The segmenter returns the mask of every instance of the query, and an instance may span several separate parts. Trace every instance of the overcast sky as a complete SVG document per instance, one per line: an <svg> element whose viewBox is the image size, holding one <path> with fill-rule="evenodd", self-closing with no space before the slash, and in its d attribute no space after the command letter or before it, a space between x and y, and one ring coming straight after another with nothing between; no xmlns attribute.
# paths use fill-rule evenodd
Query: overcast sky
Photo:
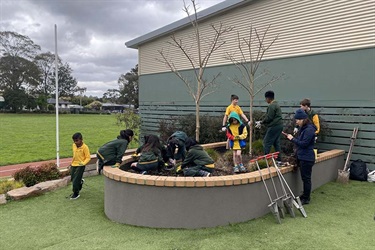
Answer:
<svg viewBox="0 0 375 250"><path fill-rule="evenodd" d="M88 88L86 94L100 97L108 89L114 88L118 89L117 81L121 74L128 72L138 63L137 50L125 47L125 42L133 39L185 17L187 16L183 10L183 0L0 0L0 30L17 32L30 38L36 44L40 45L43 53L48 51L55 53L54 25L57 24L58 42L58 53L62 60L70 65L73 70L73 75L77 80L79 86ZM196 0L201 11L225 0ZM191 4L190 0L185 0L187 4Z"/></svg>

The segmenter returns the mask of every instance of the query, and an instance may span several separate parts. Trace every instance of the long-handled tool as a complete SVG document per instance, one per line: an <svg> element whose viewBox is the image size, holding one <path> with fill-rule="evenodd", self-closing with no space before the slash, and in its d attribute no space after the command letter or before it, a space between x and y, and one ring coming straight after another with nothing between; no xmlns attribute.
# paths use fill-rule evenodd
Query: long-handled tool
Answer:
<svg viewBox="0 0 375 250"><path fill-rule="evenodd" d="M285 218L284 205L283 200L281 199L285 198L283 196L279 196L275 183L273 179L273 178L268 161L271 157L272 159L272 155L265 155L260 157L261 160L262 158L266 161L266 165L269 173L270 175L271 180L276 196L277 197L273 200L278 206L278 208L279 214L281 218Z"/></svg>
<svg viewBox="0 0 375 250"><path fill-rule="evenodd" d="M357 136L358 131L358 127L354 127L352 135L350 139L351 141L349 149L345 163L343 170L339 169L338 171L338 175L337 182L343 183L345 184L349 182L349 172L348 170L350 159L354 145L355 140Z"/></svg>
<svg viewBox="0 0 375 250"><path fill-rule="evenodd" d="M307 215L302 205L300 198L295 196L292 191L285 179L277 165L275 165L276 170L280 175L281 179L282 179L286 187L287 187L290 194L293 198L292 202L295 207L299 210L303 217L307 218Z"/></svg>
<svg viewBox="0 0 375 250"><path fill-rule="evenodd" d="M289 213L292 218L295 218L295 213L293 207L293 198L287 193L282 179L280 175L280 171L276 171L278 176L281 188L284 194L282 201L283 201L284 206L286 209L287 213ZM275 160L275 158L277 158L279 152L275 153L272 153L268 155L267 154L267 158L272 158L273 164L275 166L277 166L277 164Z"/></svg>
<svg viewBox="0 0 375 250"><path fill-rule="evenodd" d="M271 211L274 216L279 224L281 224L281 221L279 213L277 204L273 201L270 194L266 183L264 179L258 163L257 159L253 159L249 162L253 163L254 161L256 165L262 180L267 193L270 201L270 205L269 203L268 207Z"/></svg>

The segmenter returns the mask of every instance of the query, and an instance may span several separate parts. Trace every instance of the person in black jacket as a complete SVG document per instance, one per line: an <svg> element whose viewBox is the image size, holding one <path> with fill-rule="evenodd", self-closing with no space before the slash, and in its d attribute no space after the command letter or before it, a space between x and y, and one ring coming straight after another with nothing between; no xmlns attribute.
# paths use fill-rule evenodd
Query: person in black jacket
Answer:
<svg viewBox="0 0 375 250"><path fill-rule="evenodd" d="M297 163L300 167L300 171L303 184L303 193L300 197L302 204L309 204L310 200L311 188L312 184L311 182L312 168L315 162L314 144L315 138L315 134L316 128L308 118L308 116L304 110L298 109L295 113L296 125L300 126L300 132L297 138L295 138L290 134L283 133L286 137L296 145L297 149Z"/></svg>

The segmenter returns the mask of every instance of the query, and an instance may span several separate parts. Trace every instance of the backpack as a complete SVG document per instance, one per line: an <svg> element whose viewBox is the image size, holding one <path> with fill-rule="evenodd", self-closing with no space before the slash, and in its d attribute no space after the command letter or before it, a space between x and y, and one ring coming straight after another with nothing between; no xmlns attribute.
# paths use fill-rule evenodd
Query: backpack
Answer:
<svg viewBox="0 0 375 250"><path fill-rule="evenodd" d="M369 171L366 165L366 163L359 159L354 161L350 164L349 174L350 172L349 178L352 180L367 181L368 173Z"/></svg>

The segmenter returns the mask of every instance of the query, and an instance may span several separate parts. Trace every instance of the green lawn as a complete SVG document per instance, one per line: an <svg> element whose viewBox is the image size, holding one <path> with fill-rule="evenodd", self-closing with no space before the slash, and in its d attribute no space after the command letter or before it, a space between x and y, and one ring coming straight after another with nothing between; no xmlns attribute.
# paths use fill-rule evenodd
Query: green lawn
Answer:
<svg viewBox="0 0 375 250"><path fill-rule="evenodd" d="M282 220L282 224L277 224L271 214L260 218L242 223L219 227L195 230L173 229L156 229L133 226L111 222L104 214L104 187L103 176L96 176L85 179L88 186L84 186L79 199L74 201L64 198L71 192L71 186L40 196L20 201L13 201L0 206L0 243L1 249L140 249L258 249L374 249L375 223L374 219L375 207L375 187L373 183L351 181L350 185L344 185L332 182L327 184L313 192L311 204L304 206L309 218L303 218L296 209L296 218L288 217ZM186 213L210 213L210 211L182 211Z"/></svg>
<svg viewBox="0 0 375 250"><path fill-rule="evenodd" d="M45 160L56 159L56 119L54 114L0 114L0 126L1 130L0 139L1 143L0 150L0 166L12 164ZM60 158L68 157L72 157L72 135L77 132L83 133L84 142L89 146L91 154L94 154L100 146L116 137L121 129L126 129L116 125L116 115L89 115L87 114L73 115L64 114L59 116L59 148Z"/></svg>

